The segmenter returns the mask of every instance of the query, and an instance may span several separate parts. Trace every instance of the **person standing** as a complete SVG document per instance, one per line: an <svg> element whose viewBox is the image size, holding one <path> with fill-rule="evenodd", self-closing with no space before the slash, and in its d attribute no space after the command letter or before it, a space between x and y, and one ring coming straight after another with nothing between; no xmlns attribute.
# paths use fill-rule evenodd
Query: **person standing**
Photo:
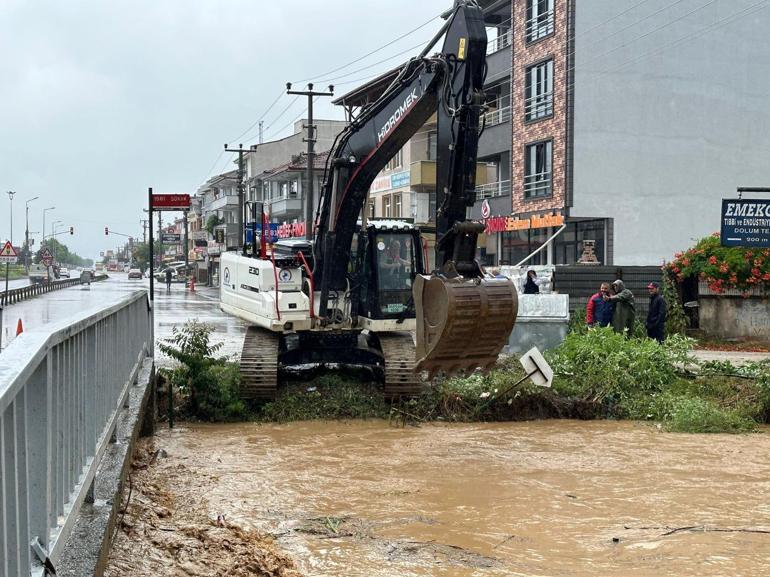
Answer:
<svg viewBox="0 0 770 577"><path fill-rule="evenodd" d="M172 271L170 267L168 267L165 272L165 276L166 282L167 292L170 292L171 288L172 276Z"/></svg>
<svg viewBox="0 0 770 577"><path fill-rule="evenodd" d="M650 300L646 323L646 328L648 337L656 340L661 344L665 339L665 324L667 316L667 306L664 298L660 293L660 285L656 282L652 282L647 286L650 296Z"/></svg>
<svg viewBox="0 0 770 577"><path fill-rule="evenodd" d="M529 269L527 272L526 279L522 289L523 294L539 294L540 290L536 271L533 269Z"/></svg>
<svg viewBox="0 0 770 577"><path fill-rule="evenodd" d="M632 292L626 288L622 280L618 279L613 282L611 286L615 294L604 296L604 300L614 304L614 310L612 320L612 325L615 332L622 333L626 330L626 337L630 339L634 332L635 306L634 297Z"/></svg>
<svg viewBox="0 0 770 577"><path fill-rule="evenodd" d="M604 296L610 296L610 287L609 283L605 282L600 284L600 291L591 296L587 304L586 311L586 324L589 326L597 325L601 327L606 327L612 325L613 314L615 306L613 302L604 299Z"/></svg>

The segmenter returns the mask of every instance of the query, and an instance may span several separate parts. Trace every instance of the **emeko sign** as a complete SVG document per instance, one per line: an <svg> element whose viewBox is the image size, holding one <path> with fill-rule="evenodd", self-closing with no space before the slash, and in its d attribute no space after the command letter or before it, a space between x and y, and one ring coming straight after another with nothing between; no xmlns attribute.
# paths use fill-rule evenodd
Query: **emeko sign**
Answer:
<svg viewBox="0 0 770 577"><path fill-rule="evenodd" d="M721 217L721 245L726 246L755 247L770 248L770 200L750 199L723 199Z"/></svg>

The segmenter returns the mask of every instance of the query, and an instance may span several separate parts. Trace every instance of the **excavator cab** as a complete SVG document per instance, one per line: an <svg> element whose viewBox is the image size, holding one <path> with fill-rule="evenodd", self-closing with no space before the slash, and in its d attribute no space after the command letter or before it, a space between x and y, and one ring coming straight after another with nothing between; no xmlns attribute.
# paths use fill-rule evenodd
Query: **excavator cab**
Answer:
<svg viewBox="0 0 770 577"><path fill-rule="evenodd" d="M354 253L360 278L366 279L360 285L360 316L375 320L414 319L413 287L417 276L424 271L423 253L421 247L420 232L409 223L397 221L390 221L384 224L370 221L365 230L360 231L355 243Z"/></svg>

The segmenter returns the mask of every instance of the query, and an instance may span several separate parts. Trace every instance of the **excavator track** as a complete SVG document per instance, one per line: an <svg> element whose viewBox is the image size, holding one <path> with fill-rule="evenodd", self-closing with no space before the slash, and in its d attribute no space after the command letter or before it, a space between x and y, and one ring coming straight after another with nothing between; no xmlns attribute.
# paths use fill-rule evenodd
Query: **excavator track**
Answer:
<svg viewBox="0 0 770 577"><path fill-rule="evenodd" d="M248 328L244 341L240 362L241 386L241 396L246 399L271 399L275 397L278 385L278 351L280 335L271 332L254 326Z"/></svg>
<svg viewBox="0 0 770 577"><path fill-rule="evenodd" d="M424 392L428 386L427 382L423 381L421 372L415 372L415 345L411 333L406 332L402 333L378 333L385 361L385 376L384 393L387 398L416 396Z"/></svg>

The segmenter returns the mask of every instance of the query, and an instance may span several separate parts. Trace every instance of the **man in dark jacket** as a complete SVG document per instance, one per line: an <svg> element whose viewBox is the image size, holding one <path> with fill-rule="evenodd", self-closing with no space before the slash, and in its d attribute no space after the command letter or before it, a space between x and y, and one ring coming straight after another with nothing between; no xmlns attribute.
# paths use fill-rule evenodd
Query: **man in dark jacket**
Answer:
<svg viewBox="0 0 770 577"><path fill-rule="evenodd" d="M612 324L614 331L620 333L626 332L626 337L629 338L634 335L635 305L633 293L629 289L625 288L623 281L618 279L611 284L615 294L604 298L615 305Z"/></svg>
<svg viewBox="0 0 770 577"><path fill-rule="evenodd" d="M646 321L647 336L654 339L661 343L665 340L665 324L667 316L667 309L665 300L660 293L660 287L658 282L651 282L647 287L649 292L650 298L648 313Z"/></svg>
<svg viewBox="0 0 770 577"><path fill-rule="evenodd" d="M604 299L604 295L610 296L610 284L605 282L600 285L600 291L591 296L587 304L586 311L586 322L588 326L592 326L597 325L601 327L606 327L611 325L613 316L614 307L614 303Z"/></svg>

